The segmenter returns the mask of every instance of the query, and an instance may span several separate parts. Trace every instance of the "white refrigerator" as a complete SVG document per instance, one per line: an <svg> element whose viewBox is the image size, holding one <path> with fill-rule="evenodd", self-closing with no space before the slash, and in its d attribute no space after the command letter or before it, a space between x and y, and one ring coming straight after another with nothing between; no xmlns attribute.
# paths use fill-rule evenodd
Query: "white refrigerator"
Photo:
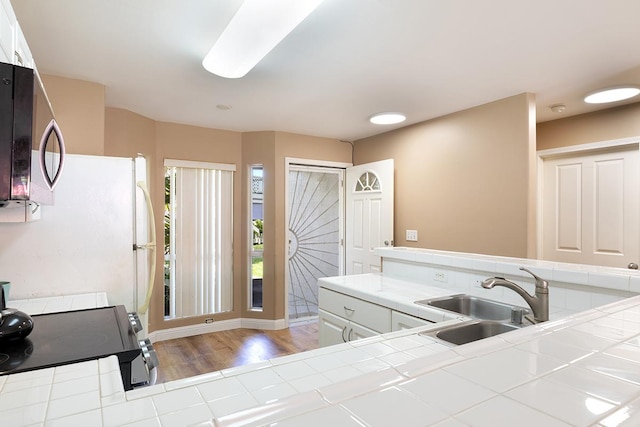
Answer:
<svg viewBox="0 0 640 427"><path fill-rule="evenodd" d="M40 220L24 223L0 223L0 281L11 282L10 300L68 295L106 291L110 305L125 305L128 311L144 311L154 258L150 217L142 187L146 188L147 170L144 158L124 158L67 154L59 185L55 189L54 206L41 206ZM146 331L146 313L139 313Z"/></svg>

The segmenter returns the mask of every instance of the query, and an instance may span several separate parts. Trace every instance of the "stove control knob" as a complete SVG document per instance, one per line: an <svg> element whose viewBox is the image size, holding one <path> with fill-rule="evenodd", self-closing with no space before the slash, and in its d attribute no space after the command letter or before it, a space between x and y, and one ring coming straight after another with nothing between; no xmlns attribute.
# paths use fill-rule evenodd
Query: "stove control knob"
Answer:
<svg viewBox="0 0 640 427"><path fill-rule="evenodd" d="M156 352L152 344L148 338L143 340L139 341L139 345L142 351L142 355L145 362L149 370L153 369L159 365L159 360Z"/></svg>
<svg viewBox="0 0 640 427"><path fill-rule="evenodd" d="M133 330L136 334L144 329L138 315L134 312L131 313L128 313L128 315L129 321Z"/></svg>

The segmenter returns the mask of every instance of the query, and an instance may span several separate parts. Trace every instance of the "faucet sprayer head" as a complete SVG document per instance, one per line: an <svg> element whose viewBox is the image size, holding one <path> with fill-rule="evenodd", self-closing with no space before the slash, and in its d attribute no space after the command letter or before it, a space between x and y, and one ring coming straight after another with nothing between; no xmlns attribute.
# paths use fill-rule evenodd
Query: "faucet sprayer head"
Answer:
<svg viewBox="0 0 640 427"><path fill-rule="evenodd" d="M481 286L486 289L492 289L499 280L505 280L504 278L498 277L494 277L492 278L488 278L484 280L481 282Z"/></svg>

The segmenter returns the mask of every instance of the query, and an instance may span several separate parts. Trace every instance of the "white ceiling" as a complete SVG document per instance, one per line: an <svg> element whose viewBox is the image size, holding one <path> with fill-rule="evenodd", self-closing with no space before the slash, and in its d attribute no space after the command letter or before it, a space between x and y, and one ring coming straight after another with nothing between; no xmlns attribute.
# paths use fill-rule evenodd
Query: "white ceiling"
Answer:
<svg viewBox="0 0 640 427"><path fill-rule="evenodd" d="M124 108L157 120L239 131L275 130L352 140L358 139L528 91L537 94L537 121L545 121L591 111L601 107L588 106L581 101L583 94L604 86L626 83L640 84L640 1L624 0L325 0L311 15L242 79L226 79L207 73L200 63L242 1L238 0L13 0L13 7L41 72L105 84L107 106ZM405 123L385 128L367 123L368 116L381 111L402 111L409 117ZM568 106L564 114L550 113L549 105L562 102ZM219 104L232 106L229 111L216 108Z"/></svg>

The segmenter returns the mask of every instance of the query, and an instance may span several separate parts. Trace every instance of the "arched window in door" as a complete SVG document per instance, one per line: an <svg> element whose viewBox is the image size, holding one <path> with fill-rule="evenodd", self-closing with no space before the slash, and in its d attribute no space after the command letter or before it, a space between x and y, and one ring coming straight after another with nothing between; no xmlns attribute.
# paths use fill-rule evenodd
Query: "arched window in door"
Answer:
<svg viewBox="0 0 640 427"><path fill-rule="evenodd" d="M357 182L356 181L355 192L380 191L380 182L376 174L372 172L367 171L361 175Z"/></svg>

